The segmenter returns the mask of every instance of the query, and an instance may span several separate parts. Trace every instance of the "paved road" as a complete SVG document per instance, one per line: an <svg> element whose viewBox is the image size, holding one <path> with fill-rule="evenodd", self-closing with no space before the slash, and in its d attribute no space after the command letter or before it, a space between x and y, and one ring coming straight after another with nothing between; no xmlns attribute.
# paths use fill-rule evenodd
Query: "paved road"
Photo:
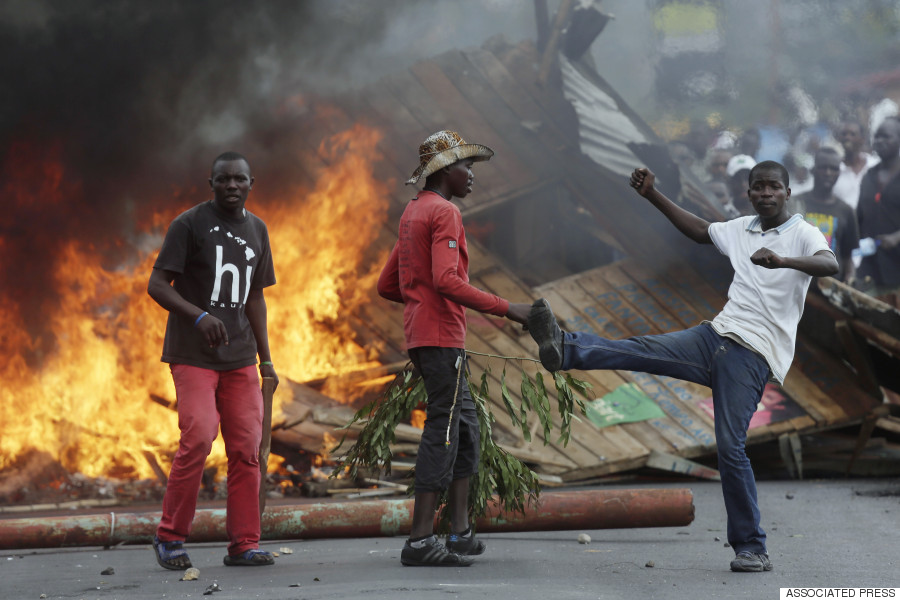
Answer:
<svg viewBox="0 0 900 600"><path fill-rule="evenodd" d="M98 548L0 551L0 599L120 599L124 600L201 598L212 583L223 590L209 595L216 600L241 599L295 600L352 599L378 600L467 598L516 599L648 599L709 600L723 598L777 599L782 587L900 588L900 483L895 479L835 481L760 482L760 503L775 571L759 574L731 573L727 568L733 552L724 546L725 517L719 485L709 482L620 485L624 488L691 487L697 516L690 526L669 528L483 534L489 549L471 568L403 568L398 561L403 538L378 538L266 542L265 549L291 548L294 553L281 555L273 568L231 568L223 566L224 544L188 545L192 561L200 570L199 581L179 582L180 573L163 570L155 563L149 546L125 546L109 550ZM588 546L577 543L578 533L587 533L593 539ZM114 575L100 575L108 566L116 570Z"/></svg>

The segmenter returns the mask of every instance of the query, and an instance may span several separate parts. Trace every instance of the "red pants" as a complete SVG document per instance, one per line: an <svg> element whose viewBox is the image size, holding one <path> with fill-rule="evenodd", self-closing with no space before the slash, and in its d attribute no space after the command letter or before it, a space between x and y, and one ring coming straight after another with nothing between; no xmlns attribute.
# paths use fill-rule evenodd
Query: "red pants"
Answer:
<svg viewBox="0 0 900 600"><path fill-rule="evenodd" d="M204 466L220 426L227 454L227 495L226 528L229 539L228 554L235 555L258 546L260 535L259 500L260 475L258 454L262 431L263 403L256 365L228 371L218 371L172 363L171 370L176 390L177 405L181 435L178 450L173 461L163 502L163 515L156 534L161 541L184 540L188 537L195 512Z"/></svg>

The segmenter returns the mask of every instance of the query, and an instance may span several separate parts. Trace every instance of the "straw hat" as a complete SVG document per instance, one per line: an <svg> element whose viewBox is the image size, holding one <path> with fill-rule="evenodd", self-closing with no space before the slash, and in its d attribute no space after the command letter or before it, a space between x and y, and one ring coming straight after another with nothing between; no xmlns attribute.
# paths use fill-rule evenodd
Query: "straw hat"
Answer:
<svg viewBox="0 0 900 600"><path fill-rule="evenodd" d="M485 161L491 158L495 152L482 144L468 144L458 133L448 130L442 130L431 135L419 146L419 156L420 164L406 184L415 184L420 178L425 177L443 168L463 159L471 159L475 161Z"/></svg>

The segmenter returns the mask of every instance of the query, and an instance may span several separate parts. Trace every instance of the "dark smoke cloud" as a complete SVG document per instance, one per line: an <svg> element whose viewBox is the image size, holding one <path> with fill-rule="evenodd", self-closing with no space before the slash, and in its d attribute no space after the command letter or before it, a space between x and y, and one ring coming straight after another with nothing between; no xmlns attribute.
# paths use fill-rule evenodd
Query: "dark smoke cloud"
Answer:
<svg viewBox="0 0 900 600"><path fill-rule="evenodd" d="M39 336L47 310L60 310L53 296L52 271L61 246L72 239L121 257L123 236L135 227L131 221L144 203L166 201L168 191L187 182L203 185L202 176L214 154L246 139L256 122L273 119L270 109L289 85L298 85L304 68L314 75L339 70L354 49L378 43L394 1L377 3L385 12L368 9L362 4L336 9L328 2L159 2L60 1L7 3L0 12L0 75L7 84L0 106L0 159L5 206L0 213L0 302L17 304L30 331Z"/></svg>
<svg viewBox="0 0 900 600"><path fill-rule="evenodd" d="M221 151L235 148L250 156L256 176L261 169L280 170L279 177L292 177L293 142L308 99L363 85L387 73L450 48L479 44L489 35L516 27L515 38L533 34L533 8L511 0L399 0L213 1L8 0L0 6L0 74L7 86L0 98L0 166L5 209L0 212L0 303L17 305L31 333L40 337L46 311L57 309L51 276L61 246L73 239L111 257L111 266L128 254L128 240L152 203L186 207L202 198L210 160ZM171 194L175 187L194 194L189 198ZM285 114L284 105L297 99L293 113Z"/></svg>

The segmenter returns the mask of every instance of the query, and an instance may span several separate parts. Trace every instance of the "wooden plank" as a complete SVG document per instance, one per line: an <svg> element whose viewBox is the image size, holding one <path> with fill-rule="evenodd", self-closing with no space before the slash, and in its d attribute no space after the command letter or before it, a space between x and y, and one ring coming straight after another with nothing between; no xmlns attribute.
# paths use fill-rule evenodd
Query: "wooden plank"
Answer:
<svg viewBox="0 0 900 600"><path fill-rule="evenodd" d="M375 145L376 152L371 155L375 165L374 171L378 174L379 179L386 180L384 184L392 184L394 200L404 202L415 194L415 190L403 186L406 180L418 164L417 149L422 140L411 141L408 147L397 142L400 138L394 122L386 118L373 108L371 101L371 95L367 90L348 93L342 97L341 106L345 113L353 122L355 126L361 125L377 132L378 139ZM404 115L404 111L398 109L395 114Z"/></svg>
<svg viewBox="0 0 900 600"><path fill-rule="evenodd" d="M418 146L431 134L442 129L458 127L454 108L445 113L441 105L436 104L430 94L412 73L407 70L382 79L383 87L378 88L372 102L378 102L378 111L391 117L400 117L401 127L411 127L410 116L419 124L417 128L400 132L401 138L411 147L412 161L408 173L403 180L405 182L418 165ZM490 199L511 189L502 174L491 168L478 170L478 190L480 199ZM416 183L417 188L424 187L424 179ZM465 138L468 133L458 132Z"/></svg>
<svg viewBox="0 0 900 600"><path fill-rule="evenodd" d="M570 15L575 4L574 0L562 0L554 19L547 42L541 57L537 81L540 86L546 85L550 74L551 68L557 63L559 48L564 29L569 21Z"/></svg>
<svg viewBox="0 0 900 600"><path fill-rule="evenodd" d="M550 304L557 316L563 319L567 330L589 332L612 339L617 339L628 337L629 333L624 324L620 323L616 317L608 312L603 306L599 305L594 297L578 284L578 277L562 279L536 289ZM575 312L558 313L564 303L569 304L575 308Z"/></svg>
<svg viewBox="0 0 900 600"><path fill-rule="evenodd" d="M615 453L601 454L598 462L572 470L562 474L563 480L568 482L638 468L644 465L649 454L649 450L625 431L621 426L617 425L603 428L596 431L596 435L603 440L597 446L605 450L616 449Z"/></svg>
<svg viewBox="0 0 900 600"><path fill-rule="evenodd" d="M727 301L727 295L718 292L704 280L699 277L696 272L684 265L674 265L662 275L664 280L695 308L698 313L707 319L711 319L721 311Z"/></svg>
<svg viewBox="0 0 900 600"><path fill-rule="evenodd" d="M631 259L627 259L616 264L635 280L676 318L685 328L697 325L705 318L685 298L654 271L641 261Z"/></svg>
<svg viewBox="0 0 900 600"><path fill-rule="evenodd" d="M638 336L655 334L660 332L656 326L645 318L633 305L602 278L602 268L583 273L577 280L578 284L589 294L593 297L596 302L617 319L628 336Z"/></svg>
<svg viewBox="0 0 900 600"><path fill-rule="evenodd" d="M648 374L634 371L622 372L643 390L651 399L655 401L666 414L692 437L697 440L704 451L713 452L716 446L714 428L709 425L708 417L702 416L679 400L673 392L658 378Z"/></svg>
<svg viewBox="0 0 900 600"><path fill-rule="evenodd" d="M652 452L678 452L680 447L670 441L669 436L657 430L650 424L646 421L641 422L623 423L617 425L621 428L637 441Z"/></svg>
<svg viewBox="0 0 900 600"><path fill-rule="evenodd" d="M514 46L499 38L494 38L484 45L485 50L493 54L509 73L541 108L546 118L553 120L556 125L569 139L578 140L578 120L574 109L558 90L538 87L536 83L537 74L536 63L539 57L533 43L526 41Z"/></svg>
<svg viewBox="0 0 900 600"><path fill-rule="evenodd" d="M260 516L264 511L268 494L267 483L267 471L271 446L272 424L273 397L275 390L275 377L263 377L261 386L263 406L262 434L258 452L258 457L260 476L259 496L258 500Z"/></svg>
<svg viewBox="0 0 900 600"><path fill-rule="evenodd" d="M710 416L699 406L699 402L710 395L708 388L694 383L663 377L657 377L647 380L647 385L653 386L652 380L654 379L667 388L669 394L665 397L669 411L676 419L683 423L687 423L710 436L705 438L705 446L711 448L714 443L713 422ZM598 283L596 274L605 282L616 284L623 288L628 285L627 281L615 276L615 267L608 266L597 270L592 274L594 283ZM792 429L800 423L796 422L776 424L771 435L776 435L780 428ZM630 308L625 306L619 312L634 323L635 321ZM611 295L607 292L602 292L599 296L609 299ZM590 290L597 292L597 288L591 283ZM808 424L812 423L811 419L804 422ZM574 278L580 282L584 278ZM608 300L609 305L614 301Z"/></svg>
<svg viewBox="0 0 900 600"><path fill-rule="evenodd" d="M659 394L659 385L669 388L669 394L658 396L664 400L675 420L681 424L689 422L696 428L703 430L708 434L712 434L712 422L706 414L696 406L697 400L707 397L706 388L690 382L648 375L649 379L640 378ZM586 289L593 292L595 297L624 323L624 327L628 328L636 335L648 335L660 332L656 324L644 317L639 310L614 290L609 290L610 286L603 276L610 268L604 267L585 274L577 281ZM707 439L701 442L707 448L711 442Z"/></svg>
<svg viewBox="0 0 900 600"><path fill-rule="evenodd" d="M451 51L437 57L432 61L438 65L460 94L501 137L515 154L515 162L520 164L519 172L527 175L535 181L555 175L561 170L558 155L549 151L535 134L522 126L521 122L503 100L460 51Z"/></svg>
<svg viewBox="0 0 900 600"><path fill-rule="evenodd" d="M833 408L833 401L825 394L805 375L800 367L792 367L788 373L782 388L817 424L822 425L833 423L846 417L842 410L836 414Z"/></svg>
<svg viewBox="0 0 900 600"><path fill-rule="evenodd" d="M562 324L566 325L569 331L578 331L597 334L593 321L593 317L580 311L573 302L578 302L579 298L562 290L548 288L544 290L546 292L545 296L552 304L555 314ZM614 390L627 382L614 371L597 369L589 371L575 371L577 377L590 380L595 386L599 386L596 391L598 396ZM571 322L575 327L568 326Z"/></svg>
<svg viewBox="0 0 900 600"><path fill-rule="evenodd" d="M661 375L657 375L656 378L666 386L681 405L698 417L712 429L714 428L714 419L702 408L700 403L711 397L712 393L710 387L689 381Z"/></svg>
<svg viewBox="0 0 900 600"><path fill-rule="evenodd" d="M611 173L582 155L567 162L564 173L569 184L569 189L582 208L589 212L600 228L609 233L628 254L648 261L672 255L673 249L658 235L648 228L646 215L640 206L635 204L631 199L634 193L620 177L614 177Z"/></svg>
<svg viewBox="0 0 900 600"><path fill-rule="evenodd" d="M674 449L674 453L680 456L689 457L705 455L710 454L711 450L710 446L700 441L689 433L671 418L667 416L666 418L659 418L646 421L647 424L652 427L657 434L663 436L668 440Z"/></svg>
<svg viewBox="0 0 900 600"><path fill-rule="evenodd" d="M467 238L467 244L469 253L470 277L482 280L487 285L484 289L514 302L531 302L537 297L531 288L523 282L503 264L497 256L489 252L476 240Z"/></svg>
<svg viewBox="0 0 900 600"><path fill-rule="evenodd" d="M881 404L881 400L872 397L854 384L855 376L848 367L818 347L807 342L804 335L800 334L797 340L793 369L799 367L833 403L837 415L841 412L849 419L861 419L874 407Z"/></svg>
<svg viewBox="0 0 900 600"><path fill-rule="evenodd" d="M858 319L875 330L880 331L896 341L900 336L900 311L894 306L876 298L865 294L848 285L833 278L829 277L814 280L830 303ZM899 347L895 343L894 350Z"/></svg>
<svg viewBox="0 0 900 600"><path fill-rule="evenodd" d="M834 323L835 331L845 351L847 358L856 371L856 379L864 390L874 397L881 398L882 392L872 364L866 349L861 341L860 337L853 331L847 320L842 320Z"/></svg>
<svg viewBox="0 0 900 600"><path fill-rule="evenodd" d="M377 85L367 88L364 97L373 111L373 118L381 122L385 137L381 143L389 148L387 155L396 165L399 175L397 182L397 190L393 198L396 204L405 207L407 203L425 185L423 180L416 186L406 186L405 182L412 174L419 164L418 153L419 146L432 131L420 124L405 106L399 101L385 82L380 80ZM478 190L479 197L491 198L490 189L481 185Z"/></svg>
<svg viewBox="0 0 900 600"><path fill-rule="evenodd" d="M617 461L613 461L603 462L594 466L574 469L561 475L563 481L569 484L573 484L577 482L611 474L640 468L646 465L646 462L649 455L649 451L645 454L632 456L628 458Z"/></svg>
<svg viewBox="0 0 900 600"><path fill-rule="evenodd" d="M882 429L896 434L900 434L900 418L888 415L877 419L875 423L875 426Z"/></svg>
<svg viewBox="0 0 900 600"><path fill-rule="evenodd" d="M407 110L416 120L420 125L420 132L428 132L417 142L420 143L431 133L443 128L438 123L451 123L455 118L454 110L448 111L441 105L435 104L430 94L409 70L404 70L393 74L383 79L386 88L392 92L396 102Z"/></svg>
<svg viewBox="0 0 900 600"><path fill-rule="evenodd" d="M471 65L481 73L484 78L515 114L522 124L533 128L544 141L543 145L550 151L559 151L566 147L575 147L578 139L566 135L533 99L527 89L516 80L503 63L500 62L494 54L484 49L463 50L464 55Z"/></svg>
<svg viewBox="0 0 900 600"><path fill-rule="evenodd" d="M428 108L439 106L453 116L448 120L432 120L435 131L448 128L457 131L469 142L487 145L497 153L491 160L490 169L483 166L475 168L476 182L490 187L495 194L507 193L518 187L535 182L534 175L529 175L526 168L517 161L515 152L504 139L501 133L496 131L466 100L435 63L416 63L410 70L428 97Z"/></svg>
<svg viewBox="0 0 900 600"><path fill-rule="evenodd" d="M405 172L412 174L418 164L418 147L431 132L398 98L395 94L396 85L389 85L387 81L383 79L365 89L361 94L374 112L373 118L389 127L396 137L392 146L406 148L398 154L403 164L409 163L408 167Z"/></svg>
<svg viewBox="0 0 900 600"><path fill-rule="evenodd" d="M648 467L682 474L707 480L722 481L718 471L681 457L656 451L652 451L649 456L646 465Z"/></svg>
<svg viewBox="0 0 900 600"><path fill-rule="evenodd" d="M576 285L579 277L575 276L562 281L544 287L545 296L552 299L555 313L569 322L575 322L580 324L579 330L596 333L592 325L598 317L605 327L614 321L603 314L595 306L590 317L574 314L570 304L573 299L590 303L591 300L583 289ZM661 420L653 420L647 423L657 431L657 435L671 444L673 449L677 448L680 452L701 453L709 446L709 441L701 442L679 425L677 419L673 419L671 423ZM595 378L600 379L608 390L613 390L627 381L618 371L597 370L588 372ZM691 423L702 418L691 409L682 405L678 399L671 394L660 395L673 405L670 411L692 415ZM624 337L620 331L618 337ZM653 382L652 377L646 381ZM710 433L707 427L706 433Z"/></svg>
<svg viewBox="0 0 900 600"><path fill-rule="evenodd" d="M551 453L546 451L546 449L538 439L531 442L526 442L520 446L512 446L504 444L496 444L502 449L521 461L536 468L558 468L565 472L575 467L575 463L563 455L558 453Z"/></svg>
<svg viewBox="0 0 900 600"><path fill-rule="evenodd" d="M656 332L663 333L677 331L683 329L682 324L673 316L650 294L618 267L618 263L607 266L597 272L617 292L628 301L631 306L643 315L646 320L654 325Z"/></svg>

